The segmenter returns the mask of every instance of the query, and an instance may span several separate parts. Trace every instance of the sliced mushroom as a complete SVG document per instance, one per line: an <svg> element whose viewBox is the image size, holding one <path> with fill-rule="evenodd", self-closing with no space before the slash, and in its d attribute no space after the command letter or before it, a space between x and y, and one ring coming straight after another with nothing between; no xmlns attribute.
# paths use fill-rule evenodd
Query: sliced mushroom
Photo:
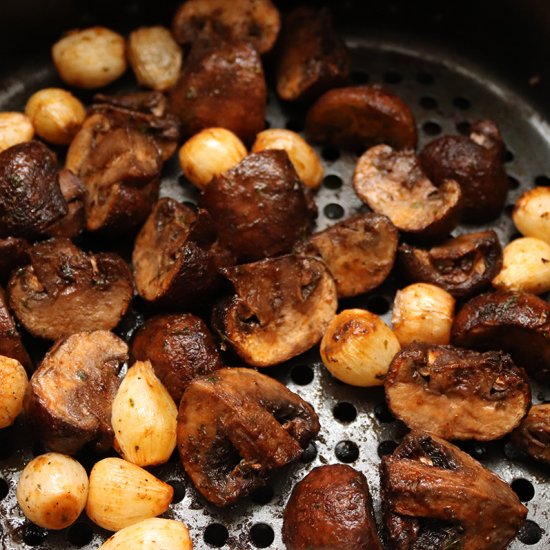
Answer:
<svg viewBox="0 0 550 550"><path fill-rule="evenodd" d="M52 450L74 455L85 443L95 441L100 449L105 450L111 447L113 436L111 421L111 406L119 384L118 372L121 366L128 358L126 344L113 334L107 331L100 330L92 332L77 333L59 341L51 348L31 378L24 405L26 416L37 436Z"/></svg>
<svg viewBox="0 0 550 550"><path fill-rule="evenodd" d="M223 301L216 306L213 313L213 325L224 340L229 343L239 356L250 365L262 367L278 364L308 350L320 340L336 311L337 303L336 285L324 263L314 258L289 255L221 270L234 286L236 295Z"/></svg>
<svg viewBox="0 0 550 550"><path fill-rule="evenodd" d="M12 271L28 262L29 260L28 254L29 244L26 239L14 237L9 237L5 238L0 238L0 283L5 285Z"/></svg>
<svg viewBox="0 0 550 550"><path fill-rule="evenodd" d="M178 404L184 391L192 380L200 376L207 375L223 367L223 363L220 356L214 339L207 326L200 318L190 314L174 314L155 317L150 319L138 330L131 344L131 354L134 359L142 361L149 360L154 368L155 373L169 392L175 402Z"/></svg>
<svg viewBox="0 0 550 550"><path fill-rule="evenodd" d="M448 346L413 343L400 351L393 359L384 383L387 401L392 413L411 428L428 431L445 439L472 439L484 441L498 439L513 430L527 413L531 403L531 391L525 371L515 365L509 355L501 352L491 352L481 353Z"/></svg>
<svg viewBox="0 0 550 550"><path fill-rule="evenodd" d="M306 132L314 141L347 148L364 149L376 143L386 143L398 149L415 148L417 139L416 124L412 113L409 108L400 98L377 86L356 86L330 90L320 97L308 112L306 120Z"/></svg>
<svg viewBox="0 0 550 550"><path fill-rule="evenodd" d="M538 460L550 464L550 403L534 405L518 427L514 431L511 436L512 442L520 449L532 457Z"/></svg>
<svg viewBox="0 0 550 550"><path fill-rule="evenodd" d="M382 506L389 550L444 549L459 548L466 550L504 550L517 533L527 514L527 510L519 501L512 489L499 478L457 447L433 435L418 431L413 431L407 435L391 456L383 457L381 466Z"/></svg>
<svg viewBox="0 0 550 550"><path fill-rule="evenodd" d="M212 220L206 211L199 209L197 213L190 208L170 198L160 199L136 239L132 259L137 290L142 298L157 305L174 308L192 305L204 300L216 287L219 279L218 267L232 264L230 254L222 254L222 249L216 246L216 233Z"/></svg>
<svg viewBox="0 0 550 550"><path fill-rule="evenodd" d="M54 238L34 245L29 252L31 264L20 269L12 275L8 287L9 303L17 318L29 332L38 337L54 340L81 331L114 328L126 311L133 294L132 276L126 263L118 256L112 253L86 254L67 239Z"/></svg>
<svg viewBox="0 0 550 550"><path fill-rule="evenodd" d="M265 128L266 84L260 56L249 42L225 42L213 41L199 43L194 46L185 62L181 76L171 92L171 106L182 122L184 134L189 137L206 128L221 127L229 129L246 142L251 143L257 134Z"/></svg>
<svg viewBox="0 0 550 550"><path fill-rule="evenodd" d="M353 216L322 231L313 235L295 247L295 253L302 255L317 256L323 260L335 280L339 297L350 297L367 292L379 286L387 278L393 266L396 256L398 240L398 231L387 217L372 212Z"/></svg>
<svg viewBox="0 0 550 550"><path fill-rule="evenodd" d="M381 550L368 482L363 474L344 464L336 464L316 467L295 486L284 510L283 529L283 541L288 550L328 549L333 550Z"/></svg>
<svg viewBox="0 0 550 550"><path fill-rule="evenodd" d="M318 418L312 407L298 396L273 379L250 369L236 368L226 368L192 381L185 391L179 407L177 442L182 464L198 491L210 502L218 506L226 506L266 483L268 476L274 471L297 459L312 438L316 436L320 428Z"/></svg>
<svg viewBox="0 0 550 550"><path fill-rule="evenodd" d="M398 229L424 238L440 238L454 229L458 223L460 214L461 194L459 183L450 179L435 187L422 170L416 156L412 150L398 151L387 145L379 145L369 149L359 159L354 172L353 183L356 192L360 199L376 212L387 215Z"/></svg>
<svg viewBox="0 0 550 550"><path fill-rule="evenodd" d="M479 121L472 124L470 136L443 136L429 143L422 151L419 157L422 167L437 186L450 179L456 180L460 184L463 196L463 219L468 222L477 223L486 222L498 216L504 206L508 190L508 179L503 166L503 158L504 144L497 126L493 121Z"/></svg>
<svg viewBox="0 0 550 550"><path fill-rule="evenodd" d="M327 8L315 9L309 7L301 6L292 10L284 19L283 28L279 42L279 56L276 76L278 93L281 98L288 101L304 100L315 98L330 88L345 82L348 76L350 63L349 54L344 41L339 37L334 28L331 15Z"/></svg>
<svg viewBox="0 0 550 550"><path fill-rule="evenodd" d="M443 288L456 298L466 298L479 293L489 287L493 278L499 273L502 266L502 248L495 232L491 230L461 235L429 250L423 250L403 243L399 248L399 257L400 263L408 278L414 282L424 282L434 284Z"/></svg>
<svg viewBox="0 0 550 550"><path fill-rule="evenodd" d="M29 373L32 367L31 361L22 343L21 338L11 314L8 308L4 291L0 287L0 356L8 357L17 360Z"/></svg>
<svg viewBox="0 0 550 550"><path fill-rule="evenodd" d="M534 295L527 293L517 293L505 291L498 291L477 296L466 303L455 318L452 330L452 343L459 346L484 350L502 350L510 353L516 363L526 369L529 375L546 384L550 384L550 304Z"/></svg>

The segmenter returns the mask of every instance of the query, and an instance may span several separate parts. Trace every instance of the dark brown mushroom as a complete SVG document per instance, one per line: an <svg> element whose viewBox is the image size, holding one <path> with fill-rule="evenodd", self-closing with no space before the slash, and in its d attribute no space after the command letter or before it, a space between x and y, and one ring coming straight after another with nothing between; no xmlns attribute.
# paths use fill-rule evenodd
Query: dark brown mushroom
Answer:
<svg viewBox="0 0 550 550"><path fill-rule="evenodd" d="M505 148L498 128L493 121L480 121L472 124L470 136L443 136L429 143L422 151L419 157L422 167L437 186L452 178L460 184L463 196L463 219L468 222L477 223L486 222L498 216L504 206L508 190L508 179L503 166L503 152Z"/></svg>
<svg viewBox="0 0 550 550"><path fill-rule="evenodd" d="M319 466L307 474L294 488L284 511L283 528L283 541L288 550L352 550L381 550L368 482L363 474L344 464Z"/></svg>
<svg viewBox="0 0 550 550"><path fill-rule="evenodd" d="M343 83L348 77L350 61L349 54L344 41L339 37L333 25L331 14L327 8L315 9L310 7L300 6L285 16L281 33L276 77L278 94L284 100L290 101L314 99L330 88Z"/></svg>
<svg viewBox="0 0 550 550"><path fill-rule="evenodd" d="M229 3L225 0L188 0L179 7L175 14L172 25L172 31L175 38L180 44L190 44L201 38L214 34L227 38L247 40L262 54L268 52L274 46L280 27L280 16L277 9L270 0L233 0Z"/></svg>
<svg viewBox="0 0 550 550"><path fill-rule="evenodd" d="M473 298L460 310L453 323L451 340L454 345L483 350L502 350L510 353L516 364L525 368L529 375L543 383L550 384L550 304L534 295L527 293L517 293L505 291L499 291L492 293L487 293Z"/></svg>
<svg viewBox="0 0 550 550"><path fill-rule="evenodd" d="M395 261L398 241L398 231L387 217L374 213L358 214L313 235L295 247L295 253L302 255L317 256L322 259L335 279L338 297L350 297L370 291L382 284L389 274Z"/></svg>
<svg viewBox="0 0 550 550"><path fill-rule="evenodd" d="M227 247L242 261L252 261L289 252L295 243L310 232L316 212L315 207L309 200L291 162L286 152L281 150L268 150L248 155L242 162L222 175L214 177L206 187L201 198L201 203L210 213L216 226L221 244Z"/></svg>
<svg viewBox="0 0 550 550"><path fill-rule="evenodd" d="M456 298L468 298L488 288L493 278L499 273L502 266L502 248L495 232L491 230L461 235L429 250L423 250L403 243L399 248L399 260L402 268L409 280L413 282L422 282L434 284L444 289Z"/></svg>
<svg viewBox="0 0 550 550"><path fill-rule="evenodd" d="M207 375L223 367L223 363L220 356L214 339L207 326L200 318L190 314L174 314L158 316L150 319L137 331L131 345L131 355L133 360L150 361L157 376L169 392L175 402L178 404L184 391L192 380L200 376Z"/></svg>
<svg viewBox="0 0 550 550"><path fill-rule="evenodd" d="M504 550L517 533L527 514L527 510L520 502L510 487L499 478L457 447L433 435L414 430L407 435L391 456L383 457L381 466L382 509L389 550L445 549L458 548L465 550Z"/></svg>
<svg viewBox="0 0 550 550"><path fill-rule="evenodd" d="M186 472L199 492L210 502L218 506L225 506L248 494L256 488L265 484L268 478L274 471L299 458L310 440L317 435L320 427L317 415L309 404L275 380L250 369L236 368L226 368L192 381L185 391L179 407L177 438L179 454Z"/></svg>
<svg viewBox="0 0 550 550"><path fill-rule="evenodd" d="M415 342L401 350L393 359L384 383L387 402L393 414L412 429L424 430L446 439L471 439L483 441L499 439L519 425L531 405L531 391L525 371L515 365L508 354L493 351L482 353L448 346L424 344Z"/></svg>
<svg viewBox="0 0 550 550"><path fill-rule="evenodd" d="M28 262L29 258L28 254L29 244L26 239L14 237L9 237L5 238L0 238L0 284L5 284L9 278L12 271Z"/></svg>
<svg viewBox="0 0 550 550"><path fill-rule="evenodd" d="M417 139L416 124L412 113L409 108L400 98L377 86L356 86L330 90L320 97L308 112L306 120L306 132L314 141L339 147L363 149L378 143L386 143L397 149L415 148Z"/></svg>
<svg viewBox="0 0 550 550"><path fill-rule="evenodd" d="M92 332L77 333L55 343L31 378L24 402L25 415L37 436L51 450L74 455L85 443L95 441L99 449L106 450L111 447L114 434L111 425L111 408L119 383L118 373L121 366L128 358L126 344L113 334L107 331L100 330Z"/></svg>
<svg viewBox="0 0 550 550"><path fill-rule="evenodd" d="M376 212L387 216L398 229L425 239L440 238L454 229L459 222L461 202L461 193L459 184L453 180L447 180L440 187L435 187L422 170L416 156L412 150L398 151L387 145L379 145L369 149L359 159L354 172L353 183L356 192L360 199Z"/></svg>
<svg viewBox="0 0 550 550"><path fill-rule="evenodd" d="M514 444L520 449L537 460L550 464L550 403L534 405L518 427L512 432L511 439Z"/></svg>
<svg viewBox="0 0 550 550"><path fill-rule="evenodd" d="M13 273L8 286L9 303L17 318L30 333L41 338L54 340L81 331L114 328L126 311L133 294L133 286L131 273L126 263L116 254L109 253L87 254L75 246L70 240L62 238L54 238L34 245L29 252L31 263Z"/></svg>
<svg viewBox="0 0 550 550"><path fill-rule="evenodd" d="M32 367L32 364L28 354L24 347L19 333L16 326L13 318L8 308L4 291L0 287L0 356L10 357L17 360L29 373Z"/></svg>
<svg viewBox="0 0 550 550"><path fill-rule="evenodd" d="M189 137L205 128L220 127L229 129L246 142L251 143L258 132L264 130L267 95L265 79L260 56L249 42L225 42L214 41L195 44L186 60L181 76L170 94L172 110L181 120L184 134Z"/></svg>
<svg viewBox="0 0 550 550"><path fill-rule="evenodd" d="M335 283L324 263L314 258L290 255L220 270L234 285L235 296L224 300L215 307L213 314L213 325L225 342L229 343L239 356L250 365L262 367L278 364L308 350L320 340L336 312L337 296Z"/></svg>

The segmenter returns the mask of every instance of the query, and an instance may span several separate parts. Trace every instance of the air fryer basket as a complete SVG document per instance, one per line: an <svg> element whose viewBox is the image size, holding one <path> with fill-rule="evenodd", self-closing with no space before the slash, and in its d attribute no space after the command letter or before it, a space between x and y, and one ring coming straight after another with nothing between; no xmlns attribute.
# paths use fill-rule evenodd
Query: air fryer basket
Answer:
<svg viewBox="0 0 550 550"><path fill-rule="evenodd" d="M254 549L258 548L284 549L281 538L282 511L293 486L313 468L320 465L341 462L348 463L364 473L368 479L378 516L380 507L378 464L382 455L392 452L407 429L388 412L381 388L364 389L347 386L332 378L320 362L318 351L314 349L286 364L265 370L313 405L321 419L321 431L318 438L306 449L301 460L276 475L267 486L235 506L220 510L206 503L186 478L176 455L166 465L152 469L154 473L175 487L174 500L166 516L182 520L188 525L196 548ZM468 132L468 122L482 117L494 119L499 123L508 148L506 168L510 177L510 191L507 204L499 220L489 225L460 227L456 233L492 226L504 245L517 236L511 218L513 204L522 191L534 185L549 185L550 129L538 113L520 96L481 66L447 51L417 41L411 42L399 36L382 38L351 32L345 37L352 53L352 78L355 83L380 83L403 98L413 110L418 124L421 146L437 135ZM0 431L0 547L4 549L29 548L97 548L108 535L84 516L68 529L59 532L47 531L29 524L17 506L15 492L18 476L24 464L43 450L20 420L13 427ZM489 443L466 443L461 446L511 485L529 510L528 519L511 549L550 548L550 490L548 469L524 456L505 440ZM319 209L318 230L364 208L352 189L351 179L357 155L331 148L319 148L326 168L326 177L316 199ZM24 64L0 76L0 110L21 109L33 90L58 83L47 55L29 57ZM379 290L344 303L340 307L363 307L381 315L388 323L396 285L390 278ZM271 92L266 122L272 127L286 127L296 131L303 130L304 108L283 106ZM160 194L195 203L196 195L189 183L183 180L176 161L172 160L165 168ZM118 333L128 338L144 316L135 309L122 323ZM550 389L533 383L533 403L550 400ZM90 469L97 457L89 452L77 456ZM45 351L42 345L33 349L37 355Z"/></svg>

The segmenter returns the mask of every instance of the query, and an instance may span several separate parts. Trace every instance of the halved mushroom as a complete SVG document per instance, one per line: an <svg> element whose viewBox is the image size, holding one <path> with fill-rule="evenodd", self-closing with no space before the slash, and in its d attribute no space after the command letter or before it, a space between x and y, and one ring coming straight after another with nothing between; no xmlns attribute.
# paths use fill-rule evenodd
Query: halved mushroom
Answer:
<svg viewBox="0 0 550 550"><path fill-rule="evenodd" d="M527 514L527 510L520 502L510 487L499 478L457 447L433 435L419 431L411 431L391 456L383 457L381 466L382 509L389 550L408 550L425 549L442 550L456 548L467 550L504 550L517 533Z"/></svg>
<svg viewBox="0 0 550 550"><path fill-rule="evenodd" d="M184 134L189 137L206 128L221 127L229 129L246 142L251 143L257 134L264 129L267 96L265 79L260 56L249 42L221 42L215 41L196 43L185 62L183 72L170 94L172 110L182 121Z"/></svg>
<svg viewBox="0 0 550 550"><path fill-rule="evenodd" d="M154 317L148 320L137 332L131 344L131 355L134 360L150 361L157 376L169 392L175 402L179 403L185 389L192 380L200 376L207 375L223 367L223 363L220 356L214 339L207 326L200 318L190 314L174 314Z"/></svg>
<svg viewBox="0 0 550 550"><path fill-rule="evenodd" d="M5 294L2 288L0 288L0 356L16 359L29 373L32 367L31 361L22 343L21 338L7 304Z"/></svg>
<svg viewBox="0 0 550 550"><path fill-rule="evenodd" d="M190 208L170 198L164 198L158 201L151 214L136 238L132 259L134 270L136 287L140 296L150 302L167 307L186 307L202 301L215 289L219 280L218 267L232 264L231 254L224 252L216 243L216 234L214 224L206 211L201 209L196 212Z"/></svg>
<svg viewBox="0 0 550 550"><path fill-rule="evenodd" d="M118 255L111 253L87 254L75 246L70 240L62 238L54 238L34 245L29 252L31 263L13 273L8 286L9 303L17 318L29 332L38 337L54 340L81 331L114 328L126 311L133 294L132 276L126 263Z"/></svg>
<svg viewBox="0 0 550 550"><path fill-rule="evenodd" d="M51 450L71 454L75 453L86 443L95 441L100 449L105 450L111 447L113 436L111 421L111 406L119 384L118 372L123 363L128 359L126 344L113 334L107 331L99 330L91 332L76 333L55 343L31 378L25 399L25 415L37 435Z"/></svg>
<svg viewBox="0 0 550 550"><path fill-rule="evenodd" d="M209 211L216 226L221 244L227 247L242 261L252 261L289 252L295 243L310 232L316 211L313 203L309 200L292 164L284 150L266 150L248 155L240 164L221 175L214 177L204 190L201 201L203 206Z"/></svg>
<svg viewBox="0 0 550 550"><path fill-rule="evenodd" d="M411 428L428 431L445 439L471 439L483 441L498 439L513 430L527 413L531 403L531 391L525 371L515 365L508 354L495 351L483 353L448 346L413 343L400 351L393 359L384 382L387 401L392 413Z"/></svg>
<svg viewBox="0 0 550 550"><path fill-rule="evenodd" d="M262 367L278 364L308 350L321 339L337 308L337 296L335 283L324 263L318 259L289 255L220 270L233 284L236 294L232 297L224 300L215 307L213 314L213 325L224 341L228 342L240 357L250 365Z"/></svg>
<svg viewBox="0 0 550 550"><path fill-rule="evenodd" d="M425 282L440 286L456 298L466 298L479 293L489 287L493 278L499 273L502 266L502 248L495 232L491 230L461 235L429 250L423 250L403 243L399 248L399 261L408 278L414 282Z"/></svg>
<svg viewBox="0 0 550 550"><path fill-rule="evenodd" d="M512 442L520 449L532 457L536 459L550 464L550 403L534 405L518 427L512 432L511 437Z"/></svg>
<svg viewBox="0 0 550 550"><path fill-rule="evenodd" d="M470 136L443 136L429 143L422 151L419 156L422 167L435 184L439 185L452 178L460 184L463 196L463 219L468 222L479 223L488 221L498 216L504 206L508 190L508 180L503 164L504 144L497 125L491 121L483 120L472 124Z"/></svg>
<svg viewBox="0 0 550 550"><path fill-rule="evenodd" d="M233 0L229 3L225 0L188 0L179 7L174 17L172 25L172 31L175 38L180 44L189 44L205 36L210 36L212 32L224 38L240 39L248 41L262 54L271 50L276 40L280 27L280 16L277 9L270 0Z"/></svg>
<svg viewBox="0 0 550 550"><path fill-rule="evenodd" d="M179 407L177 439L179 454L185 470L200 493L210 502L218 506L226 506L266 483L268 476L276 470L297 459L312 438L316 436L320 428L317 415L310 405L277 381L250 369L238 368L226 368L192 381L185 391Z"/></svg>
<svg viewBox="0 0 550 550"><path fill-rule="evenodd" d="M415 148L417 140L417 135L415 119L409 107L397 96L377 86L356 86L330 90L320 97L308 112L306 120L306 132L314 141L348 148L363 149L378 143L386 143L397 149Z"/></svg>
<svg viewBox="0 0 550 550"><path fill-rule="evenodd" d="M517 293L505 291L498 291L493 293L487 293L476 297L467 302L455 318L452 330L452 343L459 346L484 350L502 350L510 353L516 364L522 366L530 376L546 384L550 384L550 304L534 295L527 293Z"/></svg>
<svg viewBox="0 0 550 550"><path fill-rule="evenodd" d="M374 213L358 214L313 235L295 247L295 253L300 255L317 256L322 259L335 279L338 297L350 297L367 292L379 286L388 276L393 266L396 256L398 240L398 231L387 217Z"/></svg>
<svg viewBox="0 0 550 550"><path fill-rule="evenodd" d="M381 550L368 482L363 474L344 464L334 464L317 467L310 472L295 486L284 510L283 531L283 541L287 550L329 549L334 550Z"/></svg>
<svg viewBox="0 0 550 550"><path fill-rule="evenodd" d="M9 278L12 271L28 262L29 260L28 254L29 244L26 239L14 237L9 237L5 238L0 238L0 284L5 284Z"/></svg>
<svg viewBox="0 0 550 550"><path fill-rule="evenodd" d="M461 196L460 185L455 181L450 179L443 182L441 186L435 187L422 170L416 156L412 150L398 151L387 145L378 145L367 150L359 159L354 172L353 183L356 192L360 199L376 212L387 215L398 229L424 238L440 238L454 229L458 223L460 214Z"/></svg>
<svg viewBox="0 0 550 550"><path fill-rule="evenodd" d="M333 86L341 84L347 79L350 63L349 54L344 41L339 37L334 28L331 15L327 8L315 9L309 7L301 6L292 10L284 19L283 28L279 42L279 57L277 65L277 92L282 99L290 101L313 99Z"/></svg>

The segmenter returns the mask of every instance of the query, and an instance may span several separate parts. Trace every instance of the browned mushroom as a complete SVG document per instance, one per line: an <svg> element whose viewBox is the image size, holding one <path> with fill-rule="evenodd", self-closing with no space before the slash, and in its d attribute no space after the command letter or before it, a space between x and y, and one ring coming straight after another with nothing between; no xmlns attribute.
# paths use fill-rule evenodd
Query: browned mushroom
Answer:
<svg viewBox="0 0 550 550"><path fill-rule="evenodd" d="M32 366L31 361L22 343L21 338L14 321L10 313L8 308L4 291L0 287L0 356L9 357L18 361L29 373Z"/></svg>
<svg viewBox="0 0 550 550"><path fill-rule="evenodd" d="M532 457L538 460L550 464L550 403L534 405L516 430L512 433L511 438L512 442L520 449Z"/></svg>
<svg viewBox="0 0 550 550"><path fill-rule="evenodd" d="M171 308L189 306L205 300L207 294L216 288L219 278L217 269L223 265L231 265L231 255L222 251L216 244L216 230L207 211L200 209L196 212L190 208L170 198L164 198L159 200L137 237L135 243L132 260L137 291L142 298L157 305Z"/></svg>
<svg viewBox="0 0 550 550"><path fill-rule="evenodd" d="M428 431L445 439L471 439L484 441L498 439L513 430L527 413L531 403L531 391L525 371L515 365L508 354L495 351L483 353L448 346L413 343L400 351L393 359L384 383L387 402L393 414L411 428Z"/></svg>
<svg viewBox="0 0 550 550"><path fill-rule="evenodd" d="M400 98L377 86L357 86L330 90L320 97L308 112L306 120L306 132L314 141L349 148L364 149L376 143L386 143L398 149L415 148L417 139L416 124L412 113L409 108Z"/></svg>
<svg viewBox="0 0 550 550"><path fill-rule="evenodd" d="M372 212L353 216L322 231L313 235L295 247L295 254L317 256L322 259L335 279L338 297L350 297L367 292L379 286L388 276L393 266L396 257L398 238L398 231L387 217Z"/></svg>
<svg viewBox="0 0 550 550"><path fill-rule="evenodd" d="M386 145L379 145L369 149L359 159L354 172L353 181L354 188L360 199L376 212L387 215L398 229L424 238L440 238L454 229L458 223L460 214L461 193L459 184L453 180L447 180L439 187L435 187L422 170L413 151L397 151Z"/></svg>
<svg viewBox="0 0 550 550"><path fill-rule="evenodd" d="M5 284L9 278L12 271L28 262L29 260L28 254L29 244L26 239L14 237L9 237L5 238L0 238L0 284Z"/></svg>
<svg viewBox="0 0 550 550"><path fill-rule="evenodd" d="M502 266L502 248L495 232L490 230L480 232L461 235L429 250L424 250L405 244L399 246L399 258L401 266L409 279L413 282L425 282L440 286L456 298L466 298L479 293L489 287L493 278L498 274Z"/></svg>
<svg viewBox="0 0 550 550"><path fill-rule="evenodd" d="M335 283L326 266L319 259L290 255L220 270L234 285L235 296L224 300L215 307L213 314L213 324L225 342L229 343L239 356L250 365L262 367L278 364L308 350L320 340L336 311L337 296Z"/></svg>
<svg viewBox="0 0 550 550"><path fill-rule="evenodd" d="M276 40L280 26L280 16L277 9L270 0L233 0L229 3L225 0L187 0L180 7L175 14L172 25L172 31L175 38L180 44L189 44L206 35L213 32L223 37L247 40L262 54L270 51Z"/></svg>
<svg viewBox="0 0 550 550"><path fill-rule="evenodd" d="M269 475L274 471L299 458L303 450L320 429L317 415L309 404L275 380L250 369L236 368L226 368L192 381L185 391L180 404L177 433L178 449L183 466L199 492L210 502L218 506L225 506L265 484Z"/></svg>
<svg viewBox="0 0 550 550"><path fill-rule="evenodd" d="M55 343L31 378L25 399L24 407L26 416L36 434L50 450L71 454L75 453L86 443L96 441L98 448L105 450L111 447L113 436L111 424L111 406L119 384L118 372L121 366L128 358L126 344L113 334L107 331L100 330L92 332L77 333Z"/></svg>
<svg viewBox="0 0 550 550"><path fill-rule="evenodd" d="M344 464L319 466L307 474L294 488L284 511L283 530L283 541L288 550L351 550L381 550L368 483L363 474Z"/></svg>
<svg viewBox="0 0 550 550"><path fill-rule="evenodd" d="M86 254L67 239L61 238L54 238L34 245L29 252L31 264L13 273L8 286L9 303L17 318L29 332L36 336L47 339L55 339L85 330L108 329L114 328L127 309L133 294L132 276L126 263L118 256L112 253Z"/></svg>
<svg viewBox="0 0 550 550"><path fill-rule="evenodd" d="M485 350L501 350L509 352L516 363L526 369L529 375L546 384L550 384L550 304L534 295L527 293L518 293L503 291L479 295L467 302L455 318L452 329L452 343L459 346Z"/></svg>
<svg viewBox="0 0 550 550"><path fill-rule="evenodd" d="M344 42L335 31L330 13L327 8L317 9L301 6L291 11L284 19L283 28L279 42L280 48L276 77L277 81L277 92L282 99L290 101L312 99L334 86L341 84L346 80L349 72L349 54Z"/></svg>
<svg viewBox="0 0 550 550"><path fill-rule="evenodd" d="M499 478L457 447L433 435L418 431L413 431L407 435L391 456L383 457L381 466L382 509L389 550L444 549L459 548L465 550L504 550L517 533L527 514L527 510L520 502L510 487Z"/></svg>
<svg viewBox="0 0 550 550"><path fill-rule="evenodd" d="M310 232L316 211L306 195L304 189L286 152L282 150L267 150L248 155L242 162L222 175L214 177L203 192L201 203L210 213L217 228L220 242L235 253L240 261L252 261L288 252L299 239L304 237Z"/></svg>
<svg viewBox="0 0 550 550"><path fill-rule="evenodd" d="M186 60L181 76L171 92L171 104L173 112L177 114L182 123L184 135L190 136L205 128L214 127L228 128L246 142L252 142L258 132L265 128L266 84L260 56L249 42L224 42L214 41L195 44Z"/></svg>
<svg viewBox="0 0 550 550"><path fill-rule="evenodd" d="M221 359L213 337L205 323L199 317L189 314L174 314L155 317L150 319L138 330L131 344L131 355L134 360L150 361L157 376L170 393L176 403L180 401L182 394L191 381L200 376L207 375L223 367L223 363Z"/></svg>
<svg viewBox="0 0 550 550"><path fill-rule="evenodd" d="M503 166L503 158L504 144L497 126L493 121L480 121L472 124L470 136L443 136L431 142L424 148L419 157L422 167L436 185L441 185L445 180L454 179L460 184L463 196L463 219L468 222L479 223L488 221L498 216L504 206L508 190L508 179Z"/></svg>

